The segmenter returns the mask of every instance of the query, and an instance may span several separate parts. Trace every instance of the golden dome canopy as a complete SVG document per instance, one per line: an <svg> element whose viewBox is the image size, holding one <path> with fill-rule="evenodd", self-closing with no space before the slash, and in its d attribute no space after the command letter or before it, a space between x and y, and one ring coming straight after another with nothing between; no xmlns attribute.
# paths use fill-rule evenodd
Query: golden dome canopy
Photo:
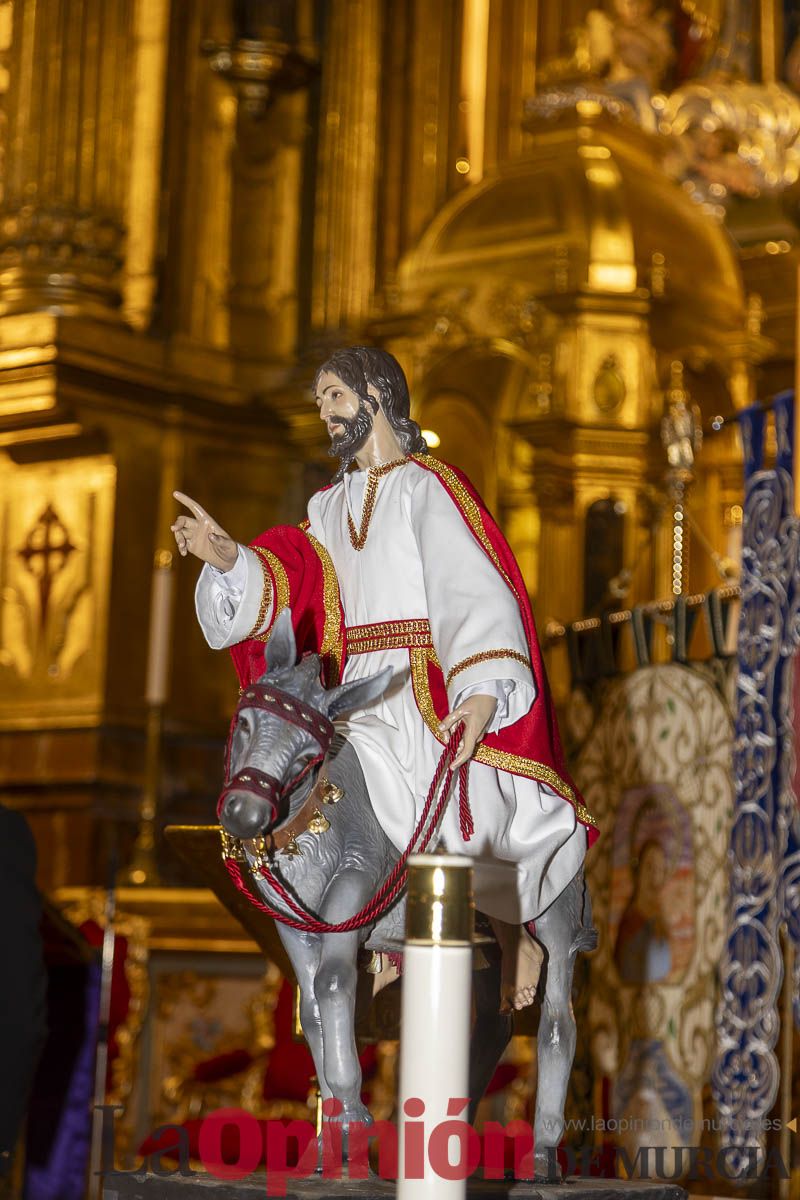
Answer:
<svg viewBox="0 0 800 1200"><path fill-rule="evenodd" d="M653 344L672 347L709 339L707 313L715 314L713 337L729 335L743 326L745 302L742 279L733 243L723 224L694 201L665 171L662 162L670 147L667 140L605 115L597 104L584 102L555 120L539 122L532 151L527 159L506 165L456 195L442 209L403 264L401 279L408 301L455 285L475 290L513 280L545 304L561 308L567 297L577 294L654 297Z"/></svg>

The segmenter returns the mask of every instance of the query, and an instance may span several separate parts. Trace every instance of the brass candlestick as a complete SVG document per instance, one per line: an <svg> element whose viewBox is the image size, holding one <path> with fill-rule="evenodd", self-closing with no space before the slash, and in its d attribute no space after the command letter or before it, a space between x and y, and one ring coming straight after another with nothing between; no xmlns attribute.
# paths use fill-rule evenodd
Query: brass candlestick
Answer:
<svg viewBox="0 0 800 1200"><path fill-rule="evenodd" d="M130 865L120 874L120 883L138 886L154 886L160 883L155 854L155 837L160 785L163 731L163 703L152 703L148 705L146 728L144 789L139 812L139 825Z"/></svg>
<svg viewBox="0 0 800 1200"><path fill-rule="evenodd" d="M159 884L155 850L156 821L160 791L162 759L164 706L167 697L169 656L172 613L173 557L171 552L163 549L156 552L152 580L149 645L145 694L147 706L144 784L139 816L139 827L130 865L121 876L121 882L138 886Z"/></svg>

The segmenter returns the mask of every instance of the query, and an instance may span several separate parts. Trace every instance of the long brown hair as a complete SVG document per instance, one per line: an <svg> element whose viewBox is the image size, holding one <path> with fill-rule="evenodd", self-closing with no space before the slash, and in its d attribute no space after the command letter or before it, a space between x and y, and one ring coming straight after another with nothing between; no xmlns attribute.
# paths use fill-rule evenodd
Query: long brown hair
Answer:
<svg viewBox="0 0 800 1200"><path fill-rule="evenodd" d="M375 400L368 393L368 386L373 386L378 392L383 411L395 433L405 454L427 454L428 448L418 424L410 418L410 397L404 372L395 357L387 351L376 347L354 346L336 350L318 370L314 382L314 391L323 372L329 372L335 375L357 395L370 411L375 412ZM343 463L335 478L340 478L347 463Z"/></svg>

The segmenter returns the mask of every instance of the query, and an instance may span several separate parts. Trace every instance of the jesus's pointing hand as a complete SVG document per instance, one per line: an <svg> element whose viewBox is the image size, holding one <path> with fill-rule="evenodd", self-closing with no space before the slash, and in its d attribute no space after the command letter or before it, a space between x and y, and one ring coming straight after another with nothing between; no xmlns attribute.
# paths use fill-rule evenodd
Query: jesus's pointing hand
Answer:
<svg viewBox="0 0 800 1200"><path fill-rule="evenodd" d="M235 564L238 552L236 543L205 511L197 502L183 493L176 491L173 496L192 512L193 516L180 515L171 527L180 553L183 557L190 553L222 571L227 571Z"/></svg>

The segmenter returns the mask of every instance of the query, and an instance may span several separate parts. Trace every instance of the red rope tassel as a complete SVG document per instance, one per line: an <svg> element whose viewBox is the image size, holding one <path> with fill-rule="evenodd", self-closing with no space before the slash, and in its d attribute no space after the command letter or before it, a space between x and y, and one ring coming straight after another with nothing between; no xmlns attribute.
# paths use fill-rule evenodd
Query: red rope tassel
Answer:
<svg viewBox="0 0 800 1200"><path fill-rule="evenodd" d="M469 801L468 784L468 775L469 763L465 762L460 768L459 773L459 822L461 835L464 842L468 842L474 833L474 824Z"/></svg>

